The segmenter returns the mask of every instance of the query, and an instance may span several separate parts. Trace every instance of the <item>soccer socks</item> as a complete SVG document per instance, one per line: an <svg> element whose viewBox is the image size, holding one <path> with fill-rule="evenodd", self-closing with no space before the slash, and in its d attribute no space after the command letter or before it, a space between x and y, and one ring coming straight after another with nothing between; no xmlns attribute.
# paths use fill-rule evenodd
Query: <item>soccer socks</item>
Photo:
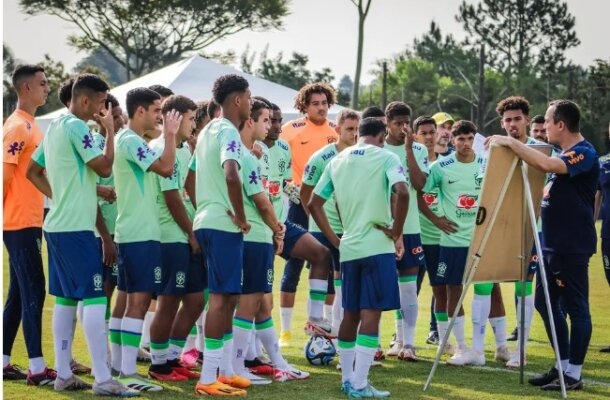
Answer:
<svg viewBox="0 0 610 400"><path fill-rule="evenodd" d="M485 335L487 321L491 307L491 295L484 295L476 294L476 284L475 286L475 293L473 297L471 308L471 317L473 328L472 348L480 353L484 353Z"/></svg>
<svg viewBox="0 0 610 400"><path fill-rule="evenodd" d="M276 368L283 369L290 368L287 362L283 357L279 349L278 338L274 326L272 318L270 317L262 322L256 322L255 326L256 330L256 336L260 339L270 358L272 363Z"/></svg>
<svg viewBox="0 0 610 400"><path fill-rule="evenodd" d="M107 299L105 296L96 298L86 299L83 302L83 318L82 322L91 360L93 364L92 369L96 382L105 382L111 378L110 372L108 368L107 359L108 355L107 350L107 345L102 345L108 342L105 326L105 316L107 305Z"/></svg>
<svg viewBox="0 0 610 400"><path fill-rule="evenodd" d="M226 332L223 337L223 341L222 358L220 361L219 370L219 375L228 377L232 377L235 373L233 366L233 355L234 339L233 332Z"/></svg>
<svg viewBox="0 0 610 400"><path fill-rule="evenodd" d="M29 371L33 374L38 374L44 372L46 365L43 357L36 357L34 358L30 358L29 361Z"/></svg>
<svg viewBox="0 0 610 400"><path fill-rule="evenodd" d="M338 279L334 279L334 283L335 295L333 304L332 317L333 317L332 322L332 327L338 331L343 317L342 298L342 282L340 278Z"/></svg>
<svg viewBox="0 0 610 400"><path fill-rule="evenodd" d="M464 321L465 317L462 315L463 316L458 316L455 321L453 329L453 333L456 339L459 348L462 349L466 349L467 347L465 340L464 327Z"/></svg>
<svg viewBox="0 0 610 400"><path fill-rule="evenodd" d="M204 358L205 362L203 363L199 382L205 385L209 385L217 381L217 369L219 368L221 360L223 356L223 338L215 339L206 337L204 341Z"/></svg>
<svg viewBox="0 0 610 400"><path fill-rule="evenodd" d="M403 314L401 310L400 309L395 311L395 331L396 339L394 339L398 342L402 342L404 337L404 325Z"/></svg>
<svg viewBox="0 0 610 400"><path fill-rule="evenodd" d="M77 301L71 299L56 297L52 321L54 342L55 358L55 364L58 376L62 379L68 379L73 375L70 367L72 342L73 338L73 327L76 316Z"/></svg>
<svg viewBox="0 0 610 400"><path fill-rule="evenodd" d="M524 331L524 348L526 348L528 342L534 310L535 308L534 297L532 293L532 281L527 281L525 287L525 300ZM521 337L521 300L522 302L521 293L521 282L516 282L515 287L515 293L517 297L517 323L518 331L517 350L520 349Z"/></svg>
<svg viewBox="0 0 610 400"><path fill-rule="evenodd" d="M231 356L231 361L233 364L234 371L241 372L244 368L244 363L245 357L251 344L252 336L253 321L237 317L233 317L233 350Z"/></svg>
<svg viewBox="0 0 610 400"><path fill-rule="evenodd" d="M500 317L488 318L494 332L496 344L496 348L505 347L507 346L507 336L506 319L505 315Z"/></svg>
<svg viewBox="0 0 610 400"><path fill-rule="evenodd" d="M191 329L187 337L184 348L185 351L188 351L195 347L196 347L197 334L198 332L196 324L195 323Z"/></svg>
<svg viewBox="0 0 610 400"><path fill-rule="evenodd" d="M122 318L121 331L122 356L121 361L121 373L125 375L132 375L136 373L136 364L138 351L142 336L143 320L127 317Z"/></svg>
<svg viewBox="0 0 610 400"><path fill-rule="evenodd" d="M365 388L368 384L368 378L370 367L371 365L378 347L378 335L372 335L358 334L357 336L355 350L355 360L352 387L357 390ZM342 359L342 363L347 362ZM349 364L345 367L350 368Z"/></svg>
<svg viewBox="0 0 610 400"><path fill-rule="evenodd" d="M354 369L354 364L356 352L356 341L349 342L338 340L338 350L341 362L342 383L351 382L353 381Z"/></svg>
<svg viewBox="0 0 610 400"><path fill-rule="evenodd" d="M155 311L147 311L144 318L143 323L141 330L141 341L139 345L141 347L149 347L150 343L150 329L152 321L154 318Z"/></svg>
<svg viewBox="0 0 610 400"><path fill-rule="evenodd" d="M564 370L565 374L569 376L574 379L579 380L581 379L582 365L576 365L569 363L568 362L567 368Z"/></svg>
<svg viewBox="0 0 610 400"><path fill-rule="evenodd" d="M323 317L323 309L327 293L328 284L327 280L315 279L309 279L309 285L308 314L309 318L319 319Z"/></svg>
<svg viewBox="0 0 610 400"><path fill-rule="evenodd" d="M186 339L182 338L170 338L169 341L169 346L168 351L167 360L177 360L180 356L182 353L186 343Z"/></svg>
<svg viewBox="0 0 610 400"><path fill-rule="evenodd" d="M110 341L111 361L111 368L117 371L121 371L122 355L121 328L122 319L118 318L110 318L109 325L109 337Z"/></svg>
<svg viewBox="0 0 610 400"><path fill-rule="evenodd" d="M203 352L204 348L204 341L205 337L204 332L204 326L207 313L207 305L206 307L198 319L196 323L197 331L197 338L195 347L196 347L198 351Z"/></svg>
<svg viewBox="0 0 610 400"><path fill-rule="evenodd" d="M292 317L294 309L293 307L280 307L280 317L281 331L291 331L291 327Z"/></svg>
<svg viewBox="0 0 610 400"><path fill-rule="evenodd" d="M326 320L332 322L333 318L333 311L334 301L333 304L330 305L325 303L323 307L323 315Z"/></svg>
<svg viewBox="0 0 610 400"><path fill-rule="evenodd" d="M417 289L417 275L411 275L407 276L399 276L400 303L403 319L403 335L401 339L403 342L403 346L410 345L414 345L414 340L415 328L418 312Z"/></svg>
<svg viewBox="0 0 610 400"><path fill-rule="evenodd" d="M150 348L151 360L152 365L165 365L168 359L169 349L169 341L161 342L158 343L151 340L150 344Z"/></svg>
<svg viewBox="0 0 610 400"><path fill-rule="evenodd" d="M436 322L437 320L437 326L439 337L439 343L445 335L448 329L449 322L447 312L441 311L437 312L435 312ZM446 342L449 342L449 338L448 341Z"/></svg>

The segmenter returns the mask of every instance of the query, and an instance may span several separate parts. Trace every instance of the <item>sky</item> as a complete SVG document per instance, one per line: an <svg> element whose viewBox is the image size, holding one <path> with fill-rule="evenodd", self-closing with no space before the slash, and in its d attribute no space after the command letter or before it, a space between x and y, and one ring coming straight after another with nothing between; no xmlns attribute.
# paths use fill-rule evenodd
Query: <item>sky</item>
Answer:
<svg viewBox="0 0 610 400"><path fill-rule="evenodd" d="M206 52L222 51L233 49L239 57L248 44L251 51L261 52L268 44L268 56L272 57L281 52L288 58L293 51L306 54L309 58L309 66L314 71L329 66L337 80L347 73L353 78L356 56L358 12L350 0L291 0L289 5L290 15L285 18L283 29L264 32L243 31L215 43L207 48ZM365 26L365 37L363 57L363 76L361 82L367 84L372 78L371 71L376 60L390 58L404 49L428 30L431 20L435 20L440 26L443 33L450 33L460 40L465 36L460 24L454 20L462 0L373 0ZM17 0L3 0L3 41L11 48L18 59L33 63L42 61L45 53L49 53L53 59L62 60L69 70L87 54L75 52L67 43L67 35L79 32L67 22L51 15L28 16L20 12ZM576 19L576 29L581 45L568 51L566 56L577 64L589 65L597 58L610 59L610 46L607 41L608 33L607 17L610 13L610 0L567 0L569 10Z"/></svg>

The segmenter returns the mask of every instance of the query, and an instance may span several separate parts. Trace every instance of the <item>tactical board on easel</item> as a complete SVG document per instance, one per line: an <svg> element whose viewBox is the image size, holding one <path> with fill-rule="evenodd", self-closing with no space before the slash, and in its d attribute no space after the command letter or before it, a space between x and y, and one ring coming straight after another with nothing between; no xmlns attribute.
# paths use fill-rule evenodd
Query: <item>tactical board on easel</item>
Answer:
<svg viewBox="0 0 610 400"><path fill-rule="evenodd" d="M519 281L528 265L533 244L533 234L526 202L520 161L513 151L503 146L492 146L489 153L479 201L479 208L475 227L467 260L464 276L465 282L471 269L479 258L474 277L472 282L496 282ZM537 219L539 215L541 199L546 176L545 172L526 166ZM530 145L547 155L551 154L552 145Z"/></svg>

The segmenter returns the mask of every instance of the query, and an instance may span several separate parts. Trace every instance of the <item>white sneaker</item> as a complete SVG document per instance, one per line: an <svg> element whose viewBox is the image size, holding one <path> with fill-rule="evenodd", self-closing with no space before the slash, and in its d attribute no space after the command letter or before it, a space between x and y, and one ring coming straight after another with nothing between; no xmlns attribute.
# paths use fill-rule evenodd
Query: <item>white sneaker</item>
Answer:
<svg viewBox="0 0 610 400"><path fill-rule="evenodd" d="M484 366L486 362L484 353L471 349L470 352L471 353L470 358L470 363L467 364L469 365L480 366Z"/></svg>
<svg viewBox="0 0 610 400"><path fill-rule="evenodd" d="M495 356L495 361L500 362L506 362L510 360L511 356L507 346L501 346L496 349Z"/></svg>
<svg viewBox="0 0 610 400"><path fill-rule="evenodd" d="M147 350L140 347L138 350L137 357L137 362L151 362L151 357L150 352L147 351Z"/></svg>
<svg viewBox="0 0 610 400"><path fill-rule="evenodd" d="M94 394L101 396L124 397L136 397L140 395L140 392L137 390L129 388L123 385L114 379L109 380L104 382L98 383L97 382L93 384L93 390Z"/></svg>
<svg viewBox="0 0 610 400"><path fill-rule="evenodd" d="M318 335L326 337L332 339L336 338L338 334L337 330L333 328L332 324L327 320L323 318L316 319L310 318L306 323L304 329L305 333L310 336L314 335Z"/></svg>
<svg viewBox="0 0 610 400"><path fill-rule="evenodd" d="M517 352L511 354L510 358L506 363L506 367L511 368L519 368L520 366L520 354L517 350ZM527 365L526 357L524 355L524 366Z"/></svg>
<svg viewBox="0 0 610 400"><path fill-rule="evenodd" d="M473 355L470 349L466 348L459 348L455 353L446 363L447 365L456 366L462 366L470 364L472 361Z"/></svg>
<svg viewBox="0 0 610 400"><path fill-rule="evenodd" d="M292 380L303 380L309 378L310 374L307 372L299 370L290 365L285 369L280 369L278 368L274 369L274 380L280 382L284 382Z"/></svg>
<svg viewBox="0 0 610 400"><path fill-rule="evenodd" d="M400 360L414 362L418 361L418 358L416 354L415 349L412 345L408 345L403 347L400 351L398 355L398 359Z"/></svg>
<svg viewBox="0 0 610 400"><path fill-rule="evenodd" d="M271 384L272 380L263 377L258 375L252 374L249 370L245 369L241 371L236 373L238 375L249 380L252 384L253 385L264 385Z"/></svg>
<svg viewBox="0 0 610 400"><path fill-rule="evenodd" d="M402 341L395 341L389 349L386 354L386 356L393 357L397 357L403 347L403 345Z"/></svg>

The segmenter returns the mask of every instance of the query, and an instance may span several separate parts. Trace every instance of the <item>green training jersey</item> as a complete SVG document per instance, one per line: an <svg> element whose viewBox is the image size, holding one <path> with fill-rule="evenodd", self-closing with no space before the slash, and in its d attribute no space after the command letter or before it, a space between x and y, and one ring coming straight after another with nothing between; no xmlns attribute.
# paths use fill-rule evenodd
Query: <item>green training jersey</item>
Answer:
<svg viewBox="0 0 610 400"><path fill-rule="evenodd" d="M283 188L284 182L292 179L291 156L291 151L287 142L279 138L273 146L269 148L269 168L268 191L277 216L280 221L284 222L287 217L287 211L284 205Z"/></svg>
<svg viewBox="0 0 610 400"><path fill-rule="evenodd" d="M164 192L169 191L176 191L181 198L188 169L188 160L183 157L176 156L173 172L171 176L166 178L154 173L154 176L156 185L157 195L156 199L159 212L159 221L161 232L161 243L188 243L188 236L175 221L165 201ZM165 138L160 136L149 143L151 149L158 154L162 154L165 146ZM178 148L176 154L181 151Z"/></svg>
<svg viewBox="0 0 610 400"><path fill-rule="evenodd" d="M262 193L266 193L263 185L261 173L261 163L250 151L245 150L242 155L242 183L244 198L244 208L247 219L251 225L251 229L244 237L244 241L250 242L267 243L272 243L272 231L264 222L255 204L252 199L253 196Z"/></svg>
<svg viewBox="0 0 610 400"><path fill-rule="evenodd" d="M116 137L116 146L113 170L117 197L118 214L115 231L115 243L127 243L147 241L160 241L161 235L158 216L157 189L154 173L149 171L150 167L161 155L150 148L144 139L133 130L126 128L119 132Z"/></svg>
<svg viewBox="0 0 610 400"><path fill-rule="evenodd" d="M374 228L376 224L390 226L392 222L390 199L393 185L399 182L406 182L404 168L396 155L380 147L360 143L345 150L336 156L325 169L319 181L314 189L314 193L327 200L334 194L344 229L339 248L341 262L383 254L395 253L394 244L381 230Z"/></svg>
<svg viewBox="0 0 610 400"><path fill-rule="evenodd" d="M483 156L476 154L473 161L469 163L458 162L455 152L438 160L431 169L424 189L426 193L438 188L440 196L440 206L442 214L457 225L457 231L449 235L441 231L440 245L446 247L469 247L474 227L479 204L478 203L486 160Z"/></svg>
<svg viewBox="0 0 610 400"><path fill-rule="evenodd" d="M97 213L97 202L96 187L98 176L94 171L85 164L103 154L85 122L68 112L52 121L43 139L32 155L33 161L46 169L48 181L51 187L53 204L43 224L43 229L48 232L62 232L95 231L95 224Z"/></svg>
<svg viewBox="0 0 610 400"><path fill-rule="evenodd" d="M339 152L335 142L325 146L312 154L305 167L302 179L302 183L314 187L319 181L323 171L330 162ZM343 233L343 229L339 215L337 210L334 196L331 196L324 205L324 209L331 227L335 233L339 235ZM309 232L320 232L320 229L310 215L309 220Z"/></svg>
<svg viewBox="0 0 610 400"><path fill-rule="evenodd" d="M176 153L176 158L179 159L180 165L185 168L184 180L186 179L186 174L188 171L188 167L192 156L191 155L188 144L184 141L181 147L177 148ZM184 181L183 184L181 185L180 194L185 206L187 214L190 220L193 221L195 213L195 208L191 202L189 197L184 188Z"/></svg>
<svg viewBox="0 0 610 400"><path fill-rule="evenodd" d="M203 130L198 137L191 168L196 171L196 194L197 206L193 225L195 230L204 228L230 232L240 232L239 228L232 221L227 211L234 213L229 197L223 165L227 160L233 160L241 165L242 149L241 138L237 129L232 122L224 118L218 118L211 121Z"/></svg>
<svg viewBox="0 0 610 400"><path fill-rule="evenodd" d="M98 201L105 223L110 235L114 235L116 220L118 213L117 205L116 201L111 203L100 197L98 197ZM102 152L105 146L106 138L98 132L94 132L93 135L96 143ZM114 187L114 178L113 175L107 178L98 177L98 181L97 184L107 186Z"/></svg>
<svg viewBox="0 0 610 400"><path fill-rule="evenodd" d="M407 158L405 145L394 146L386 143L384 147L388 150L397 155L406 171L405 175L409 186L409 203L407 217L403 229L403 234L420 234L421 231L419 217L417 201L417 192L413 187L409 179ZM422 172L427 175L428 173L428 153L427 148L419 143L413 143L413 152L418 165Z"/></svg>
<svg viewBox="0 0 610 400"><path fill-rule="evenodd" d="M428 219L424 214L420 212L419 216L421 231L421 238L422 244L429 245L438 245L440 241L441 230ZM427 192L422 192L422 198L428 207L436 216L443 216L440 206L439 191L436 187ZM441 158L440 156L437 160L430 164L430 171L433 166Z"/></svg>

